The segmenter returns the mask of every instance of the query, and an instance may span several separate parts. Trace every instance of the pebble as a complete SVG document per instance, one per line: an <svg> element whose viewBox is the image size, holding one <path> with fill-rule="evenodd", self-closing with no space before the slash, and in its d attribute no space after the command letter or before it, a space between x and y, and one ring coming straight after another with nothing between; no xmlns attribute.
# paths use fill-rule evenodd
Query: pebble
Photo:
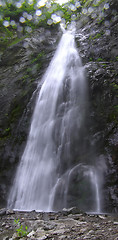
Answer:
<svg viewBox="0 0 118 240"><path fill-rule="evenodd" d="M65 231L65 229L56 229L58 230L54 230L53 233L54 234L63 234Z"/></svg>
<svg viewBox="0 0 118 240"><path fill-rule="evenodd" d="M0 210L0 214L1 216L6 214L6 209L4 208Z"/></svg>
<svg viewBox="0 0 118 240"><path fill-rule="evenodd" d="M27 235L28 238L32 237L35 233L33 230Z"/></svg>
<svg viewBox="0 0 118 240"><path fill-rule="evenodd" d="M5 228L7 229L11 226L8 225L6 225Z"/></svg>
<svg viewBox="0 0 118 240"><path fill-rule="evenodd" d="M106 217L102 215L98 215L100 219L106 219Z"/></svg>
<svg viewBox="0 0 118 240"><path fill-rule="evenodd" d="M114 222L114 225L118 225L118 222Z"/></svg>
<svg viewBox="0 0 118 240"><path fill-rule="evenodd" d="M38 240L43 240L47 239L48 236L44 235L46 236L43 236L39 238L36 239Z"/></svg>
<svg viewBox="0 0 118 240"><path fill-rule="evenodd" d="M86 232L87 230L87 228L81 228L79 232L82 233Z"/></svg>
<svg viewBox="0 0 118 240"><path fill-rule="evenodd" d="M7 209L6 212L7 215L15 214L15 212L13 210L9 209Z"/></svg>
<svg viewBox="0 0 118 240"><path fill-rule="evenodd" d="M4 221L2 224L2 226L3 228L6 224Z"/></svg>
<svg viewBox="0 0 118 240"><path fill-rule="evenodd" d="M2 239L5 240L9 240L9 238L10 237L6 236Z"/></svg>
<svg viewBox="0 0 118 240"><path fill-rule="evenodd" d="M87 224L87 222L79 221L77 221L77 224L80 225Z"/></svg>

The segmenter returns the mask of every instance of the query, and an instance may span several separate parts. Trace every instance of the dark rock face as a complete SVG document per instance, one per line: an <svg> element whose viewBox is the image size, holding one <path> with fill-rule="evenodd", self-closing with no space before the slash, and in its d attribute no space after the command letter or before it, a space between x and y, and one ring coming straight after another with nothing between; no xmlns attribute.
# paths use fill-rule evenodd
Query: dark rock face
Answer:
<svg viewBox="0 0 118 240"><path fill-rule="evenodd" d="M98 158L98 164L101 157L104 158L104 164L103 169L105 166L104 177L104 181L103 194L105 198L103 202L103 211L118 211L117 207L118 203L118 178L117 174L118 170L118 133L117 129L118 123L118 108L117 101L118 79L117 80L118 72L117 66L118 56L117 43L118 39L117 30L118 23L114 14L116 6L112 1L110 9L105 12L104 19L99 22L95 20L93 22L89 19L83 28L77 28L76 41L79 46L80 55L85 65L88 82L89 86L90 106L90 120L91 122L90 133L95 151ZM108 25L106 28L106 24Z"/></svg>
<svg viewBox="0 0 118 240"><path fill-rule="evenodd" d="M1 168L0 173L0 204L5 207L6 203L6 200L8 192L9 186L11 184L16 167L18 161L22 153L28 132L29 127L32 114L37 93L37 85L39 89L42 83L40 83L42 75L47 67L55 49L57 44L57 39L59 39L59 36L56 32L56 30L48 30L41 28L34 32L31 37L27 38L12 46L8 48L3 52L1 56L0 67L0 107L1 105L0 113L1 139L0 164Z"/></svg>
<svg viewBox="0 0 118 240"><path fill-rule="evenodd" d="M118 178L117 174L118 170L118 134L117 130L118 122L118 115L117 94L118 86L117 77L118 73L117 64L118 59L117 42L117 28L118 24L114 12L116 8L116 2L112 1L109 9L105 11L102 21L94 20L89 17L77 22L76 37L76 42L82 61L85 66L88 83L90 105L89 107L90 117L88 127L89 125L89 134L96 158L96 164L102 162L102 165L100 165L104 172L104 184L102 192L103 198L103 211L111 212L118 211ZM0 163L1 167L0 174L0 205L5 207L8 192L13 179L16 167L24 148L29 128L31 118L37 94L37 84L40 89L42 82L39 82L53 55L60 37L61 33L54 29L48 30L41 28L33 33L31 37L25 39L10 47L1 55L0 68L0 95L1 117L0 121L1 129L1 148Z"/></svg>

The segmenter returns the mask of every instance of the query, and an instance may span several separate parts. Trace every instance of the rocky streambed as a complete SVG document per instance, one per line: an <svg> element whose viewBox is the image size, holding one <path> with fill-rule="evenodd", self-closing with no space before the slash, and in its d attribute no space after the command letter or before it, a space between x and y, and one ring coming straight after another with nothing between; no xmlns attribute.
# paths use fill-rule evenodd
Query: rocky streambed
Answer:
<svg viewBox="0 0 118 240"><path fill-rule="evenodd" d="M75 239L79 240L88 239L103 240L101 239L108 240L118 240L118 216L114 215L106 214L102 214L82 213L76 208L72 208L70 209L65 209L62 211L57 213L53 212L45 213L47 212L34 212L36 211L28 212L22 212L14 211L3 209L0 210L0 240L24 239L31 239L40 240L49 239L54 240Z"/></svg>

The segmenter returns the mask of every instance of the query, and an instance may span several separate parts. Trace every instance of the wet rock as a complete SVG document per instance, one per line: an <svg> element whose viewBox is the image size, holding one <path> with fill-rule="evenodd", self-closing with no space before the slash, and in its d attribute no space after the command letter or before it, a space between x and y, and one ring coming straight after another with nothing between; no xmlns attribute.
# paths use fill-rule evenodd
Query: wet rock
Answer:
<svg viewBox="0 0 118 240"><path fill-rule="evenodd" d="M6 209L4 208L0 210L0 216L7 214L6 213Z"/></svg>
<svg viewBox="0 0 118 240"><path fill-rule="evenodd" d="M22 231L20 239L33 239L37 240L38 239L42 240L47 239L52 239L56 240L61 239L59 240L66 239L72 239L76 240L81 239L99 239L103 240L108 239L108 240L117 239L117 232L118 216L115 216L105 215L105 218L103 218L103 215L98 214L100 215L78 214L71 214L67 216L63 216L63 210L62 212L52 213L37 213L27 212L29 213L23 212L25 213L19 212L15 212L14 215L2 215L0 218L0 224L4 223L2 227L2 231L0 233L0 239L8 239L12 240L15 239L19 239L16 231L18 227L14 224L14 220L18 218L21 223L22 221L22 229L26 229L25 228L26 225L28 229L27 229L29 233L25 236L23 238ZM49 215L48 216L48 221L42 220L45 214ZM6 225L11 226L11 230L5 228ZM52 220L52 214L55 220ZM49 224L49 228L47 227Z"/></svg>
<svg viewBox="0 0 118 240"><path fill-rule="evenodd" d="M4 221L2 224L2 227L6 226L6 223Z"/></svg>
<svg viewBox="0 0 118 240"><path fill-rule="evenodd" d="M8 215L10 215L15 214L14 210L8 209L6 211L7 216Z"/></svg>
<svg viewBox="0 0 118 240"><path fill-rule="evenodd" d="M9 240L9 237L7 236L2 239L4 240Z"/></svg>
<svg viewBox="0 0 118 240"><path fill-rule="evenodd" d="M64 215L75 214L82 213L82 212L79 208L75 207L71 207L73 208L69 208L67 209L65 208L62 210Z"/></svg>
<svg viewBox="0 0 118 240"><path fill-rule="evenodd" d="M27 236L28 238L32 238L33 235L34 237L35 232L32 230Z"/></svg>
<svg viewBox="0 0 118 240"><path fill-rule="evenodd" d="M114 225L118 225L118 222L114 222Z"/></svg>
<svg viewBox="0 0 118 240"><path fill-rule="evenodd" d="M105 14L105 18L100 25L94 18L94 21L89 21L85 24L83 28L77 29L76 40L83 63L85 65L87 78L89 87L90 105L90 119L92 126L90 129L89 135L92 136L92 143L96 152L98 156L102 154L104 155L104 159L107 167L104 173L104 186L102 191L103 201L103 208L105 212L118 212L118 174L117 176L118 168L118 151L117 153L116 148L118 141L118 116L116 94L117 96L116 90L118 86L117 75L118 77L118 70L116 66L117 60L116 41L117 43L117 21L111 24L109 19L114 19L113 13L116 7L116 1L109 1L109 10ZM106 18L109 23L109 27L110 35L106 35ZM97 160L96 164L99 164L99 160Z"/></svg>

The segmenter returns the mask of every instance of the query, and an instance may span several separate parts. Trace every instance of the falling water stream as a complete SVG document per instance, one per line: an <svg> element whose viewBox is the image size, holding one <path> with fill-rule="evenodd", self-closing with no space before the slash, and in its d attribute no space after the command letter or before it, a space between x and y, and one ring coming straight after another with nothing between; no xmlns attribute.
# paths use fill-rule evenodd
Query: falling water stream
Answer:
<svg viewBox="0 0 118 240"><path fill-rule="evenodd" d="M10 192L8 202L8 207L20 210L28 210L49 211L58 210L64 207L68 207L76 205L86 210L90 209L100 213L100 196L98 176L96 172L95 166L91 165L87 159L89 155L87 144L86 124L87 98L87 85L83 67L75 45L74 35L74 31L66 31L63 35L53 58L43 78L43 84L38 96L32 119L28 138L25 149L19 164L14 181L13 185ZM91 202L88 206L86 202Z"/></svg>

